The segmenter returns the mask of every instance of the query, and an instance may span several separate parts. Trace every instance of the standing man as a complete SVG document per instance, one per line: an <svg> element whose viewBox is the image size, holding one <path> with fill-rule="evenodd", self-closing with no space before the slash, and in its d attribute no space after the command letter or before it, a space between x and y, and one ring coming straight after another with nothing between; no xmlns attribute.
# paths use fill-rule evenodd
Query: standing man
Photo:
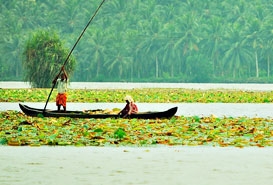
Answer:
<svg viewBox="0 0 273 185"><path fill-rule="evenodd" d="M56 105L58 109L59 112L62 105L65 113L66 112L66 108L67 94L67 90L68 76L63 65L61 74L58 77L57 75L53 81L53 83L57 83L57 88L58 94L56 98ZM60 76L60 79L59 77Z"/></svg>

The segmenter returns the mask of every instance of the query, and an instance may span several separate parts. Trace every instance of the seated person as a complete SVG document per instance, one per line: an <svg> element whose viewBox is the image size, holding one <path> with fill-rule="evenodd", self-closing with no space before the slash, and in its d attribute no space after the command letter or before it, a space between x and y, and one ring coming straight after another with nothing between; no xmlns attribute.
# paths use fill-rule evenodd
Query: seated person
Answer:
<svg viewBox="0 0 273 185"><path fill-rule="evenodd" d="M136 104L134 102L133 98L130 96L128 95L125 97L126 105L118 114L122 116L122 117L126 117L132 115L130 114L134 114L138 112L138 108Z"/></svg>

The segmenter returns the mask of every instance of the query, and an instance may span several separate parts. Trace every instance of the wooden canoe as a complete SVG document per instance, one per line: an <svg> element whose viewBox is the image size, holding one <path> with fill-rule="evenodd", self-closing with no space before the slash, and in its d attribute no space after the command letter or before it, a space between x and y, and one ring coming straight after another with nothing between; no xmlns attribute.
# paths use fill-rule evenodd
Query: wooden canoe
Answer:
<svg viewBox="0 0 273 185"><path fill-rule="evenodd" d="M52 110L46 109L45 111L42 109L32 108L26 105L18 103L20 108L26 115L35 117L39 116L48 117L61 117L80 118L96 118L100 119L109 118L121 118L121 116L116 114L99 114L89 113L81 111L70 111L62 112L64 111L59 112L56 110ZM127 118L149 119L153 119L170 118L174 116L176 114L178 107L174 107L165 111L159 112L138 112L140 113L129 115L131 116Z"/></svg>

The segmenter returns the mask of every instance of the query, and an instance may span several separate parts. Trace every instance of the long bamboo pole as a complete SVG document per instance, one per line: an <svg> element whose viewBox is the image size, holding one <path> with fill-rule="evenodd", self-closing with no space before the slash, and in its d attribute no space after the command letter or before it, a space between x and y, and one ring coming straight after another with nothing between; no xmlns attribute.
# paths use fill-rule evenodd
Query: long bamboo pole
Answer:
<svg viewBox="0 0 273 185"><path fill-rule="evenodd" d="M62 70L62 69L66 64L67 63L69 58L79 41L83 35L87 28L90 24L103 4L105 1L106 0L102 0L102 1L96 10L93 15L90 19L89 21L81 33L74 45L70 51L62 67L57 76L57 77L61 74ZM44 114L49 100L53 90L56 84L56 82L54 82L48 97L45 105L43 110L43 114Z"/></svg>

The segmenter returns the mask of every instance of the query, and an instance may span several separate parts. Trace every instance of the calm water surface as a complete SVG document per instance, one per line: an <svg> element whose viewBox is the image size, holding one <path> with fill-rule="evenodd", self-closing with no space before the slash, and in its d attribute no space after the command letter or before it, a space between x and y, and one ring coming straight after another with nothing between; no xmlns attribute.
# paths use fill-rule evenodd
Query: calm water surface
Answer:
<svg viewBox="0 0 273 185"><path fill-rule="evenodd" d="M166 110L177 105L178 109L176 115L193 116L207 116L214 115L218 117L228 116L235 117L245 116L250 117L262 117L266 118L269 117L273 117L273 104L271 103L262 104L262 103L258 104L254 103L137 103L139 110L144 112L147 111L159 111ZM123 108L125 104L121 103L69 103L68 101L67 105L68 109L73 110L103 109ZM0 103L0 111L11 110L16 110L20 111L18 103ZM44 108L45 103L27 103L23 103L36 108ZM52 109L56 109L55 103L49 103L47 108Z"/></svg>
<svg viewBox="0 0 273 185"><path fill-rule="evenodd" d="M220 184L225 185L235 184L246 185L254 185L258 184L271 185L273 177L273 162L272 158L273 152L273 147L260 148L254 147L242 148L196 147L187 147L183 146L171 147L76 147L14 147L0 146L0 185L19 185L40 184L44 185L53 184L79 185L108 184L116 185L127 184L133 184L152 185L165 184L172 185L183 184L216 185ZM212 114L218 116L224 116L273 117L273 104L269 103L265 104L207 103L138 103L140 111L159 111L178 106L178 110L177 115L193 116L192 115L208 116ZM125 83L71 83L70 88L87 89L114 89L117 87L126 89L139 88L172 88L209 89L235 89L257 91L273 91L272 84L177 84ZM123 108L123 103L67 103L68 109L74 110L95 109L100 108L104 109L109 108ZM29 88L29 85L21 82L0 82L0 88ZM0 111L11 110L20 110L17 103L0 103ZM35 103L24 102L31 107L44 108L45 102ZM55 103L49 103L47 108L55 109Z"/></svg>
<svg viewBox="0 0 273 185"><path fill-rule="evenodd" d="M273 104L271 103L262 104L250 103L138 103L139 109L141 111L160 111L168 109L174 106L178 106L178 111L176 115L180 115L191 116L195 115L202 116L207 116L214 115L219 117L226 116L239 117L237 116L260 117L273 117ZM252 91L273 91L273 84L219 84L201 83L203 84L195 83L116 83L106 82L102 83L94 82L71 82L70 88L75 89L116 89L117 87L120 89L147 88L174 88L197 89L207 90L210 89L224 89ZM96 109L100 108L102 109L123 108L125 104L121 103L68 103L68 109L73 110L81 110ZM29 84L22 82L0 82L0 88L30 88ZM18 103L0 103L0 111L11 110L20 110L18 104ZM24 103L32 107L43 108L46 103L40 102L42 103ZM49 103L47 108L54 109L56 108L54 103Z"/></svg>
<svg viewBox="0 0 273 185"><path fill-rule="evenodd" d="M124 147L119 147L0 147L0 184L5 185L91 185L182 185L252 185L272 185L273 173L273 162L272 158L273 152L273 147L261 148L251 147L242 149L229 147L223 148L213 147Z"/></svg>
<svg viewBox="0 0 273 185"><path fill-rule="evenodd" d="M175 88L196 89L200 89L204 90L211 89L230 89L243 90L264 91L272 91L273 89L273 84L235 84L231 83L227 84L221 83L127 83L115 82L117 83L111 82L71 82L69 88L76 89L118 89L123 89L144 88ZM30 88L30 87L29 83L21 82L1 82L0 80L0 88Z"/></svg>

